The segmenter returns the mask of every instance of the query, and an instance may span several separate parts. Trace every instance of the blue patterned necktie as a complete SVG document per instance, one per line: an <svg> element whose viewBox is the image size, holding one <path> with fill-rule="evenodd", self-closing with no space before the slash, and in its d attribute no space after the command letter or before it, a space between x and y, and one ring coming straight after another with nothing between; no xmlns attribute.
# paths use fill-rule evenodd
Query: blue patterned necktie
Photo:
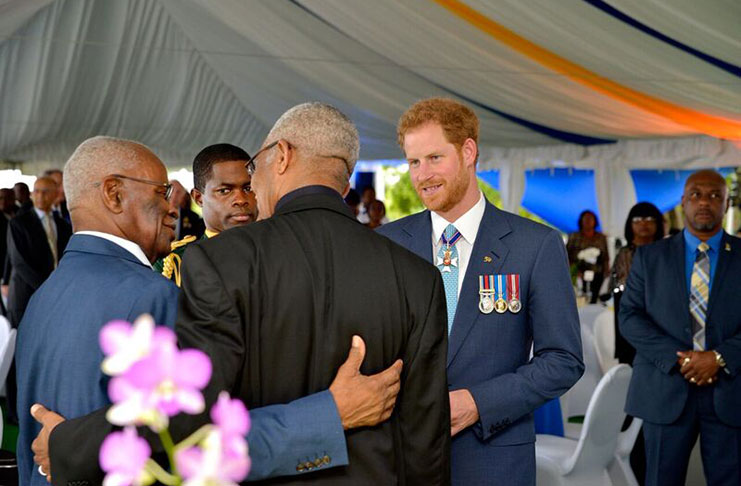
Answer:
<svg viewBox="0 0 741 486"><path fill-rule="evenodd" d="M699 351L704 351L705 347L705 331L707 307L709 298L710 266L709 257L707 253L709 246L704 242L699 244L691 278L691 284L689 304L692 319L693 349Z"/></svg>
<svg viewBox="0 0 741 486"><path fill-rule="evenodd" d="M437 256L437 266L441 272L445 290L448 318L448 334L450 334L452 327L457 305L458 295L459 261L458 251L455 245L457 241L461 238L460 234L451 223L445 229L441 238L442 244Z"/></svg>

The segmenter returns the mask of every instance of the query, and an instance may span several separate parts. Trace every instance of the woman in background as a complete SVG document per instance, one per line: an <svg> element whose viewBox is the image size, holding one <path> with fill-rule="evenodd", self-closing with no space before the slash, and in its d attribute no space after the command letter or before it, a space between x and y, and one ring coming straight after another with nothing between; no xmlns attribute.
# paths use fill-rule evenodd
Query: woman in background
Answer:
<svg viewBox="0 0 741 486"><path fill-rule="evenodd" d="M570 265L576 265L580 276L584 282L584 291L591 294L591 303L596 303L601 285L608 273L609 261L606 236L598 231L599 221L596 214L590 210L585 210L580 214L578 222L579 232L570 234L567 244L567 252ZM588 248L595 248L600 251L594 263L579 259L579 253ZM593 272L591 282L584 276L587 271Z"/></svg>

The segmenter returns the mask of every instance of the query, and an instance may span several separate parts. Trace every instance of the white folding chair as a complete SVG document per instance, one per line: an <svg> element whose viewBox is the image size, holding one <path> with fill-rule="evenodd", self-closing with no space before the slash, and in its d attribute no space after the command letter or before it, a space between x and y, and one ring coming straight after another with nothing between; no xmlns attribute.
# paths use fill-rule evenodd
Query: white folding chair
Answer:
<svg viewBox="0 0 741 486"><path fill-rule="evenodd" d="M615 353L615 342L614 311L607 309L596 317L594 324L594 342L595 350L600 367L603 373L605 373L614 366L618 365L618 360L614 357Z"/></svg>
<svg viewBox="0 0 741 486"><path fill-rule="evenodd" d="M630 464L630 456L643 423L641 419L634 417L630 426L624 431L620 433L614 460L608 468L609 473L613 486L638 486L639 484Z"/></svg>
<svg viewBox="0 0 741 486"><path fill-rule="evenodd" d="M609 466L615 459L620 431L625 415L623 411L632 370L629 366L621 364L608 371L600 381L589 404L579 441L548 435L537 434L536 445L536 481L539 486L596 486L612 484L608 471Z"/></svg>
<svg viewBox="0 0 741 486"><path fill-rule="evenodd" d="M16 330L11 328L10 324L5 317L0 316L0 397L6 396L6 384L7 378L14 355L15 350Z"/></svg>

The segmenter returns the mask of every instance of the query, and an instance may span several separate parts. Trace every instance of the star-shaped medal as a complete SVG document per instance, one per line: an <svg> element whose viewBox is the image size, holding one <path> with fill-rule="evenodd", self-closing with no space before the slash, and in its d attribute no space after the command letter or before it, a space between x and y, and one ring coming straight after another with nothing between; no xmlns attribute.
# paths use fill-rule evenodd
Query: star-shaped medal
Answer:
<svg viewBox="0 0 741 486"><path fill-rule="evenodd" d="M441 266L441 272L445 273L446 272L451 272L451 267L458 267L458 257L452 258L450 253L452 252L446 251L442 257L438 256L437 258L438 260L437 265Z"/></svg>

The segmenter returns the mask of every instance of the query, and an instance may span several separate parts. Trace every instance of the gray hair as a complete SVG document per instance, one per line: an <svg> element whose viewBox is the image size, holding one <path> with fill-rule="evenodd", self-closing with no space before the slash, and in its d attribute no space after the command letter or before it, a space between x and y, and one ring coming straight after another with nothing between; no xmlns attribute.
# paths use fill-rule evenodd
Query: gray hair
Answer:
<svg viewBox="0 0 741 486"><path fill-rule="evenodd" d="M147 147L134 141L104 136L97 136L86 140L79 145L66 163L63 172L63 183L67 201L69 208L75 208L86 197L92 193L90 189L111 174L130 171L136 167L139 159L147 153L154 155Z"/></svg>
<svg viewBox="0 0 741 486"><path fill-rule="evenodd" d="M353 172L359 153L359 136L356 127L348 117L336 108L328 104L319 102L310 102L295 106L287 111L276 121L267 138L271 142L280 139L284 139L312 156L338 158L346 160L347 180Z"/></svg>

